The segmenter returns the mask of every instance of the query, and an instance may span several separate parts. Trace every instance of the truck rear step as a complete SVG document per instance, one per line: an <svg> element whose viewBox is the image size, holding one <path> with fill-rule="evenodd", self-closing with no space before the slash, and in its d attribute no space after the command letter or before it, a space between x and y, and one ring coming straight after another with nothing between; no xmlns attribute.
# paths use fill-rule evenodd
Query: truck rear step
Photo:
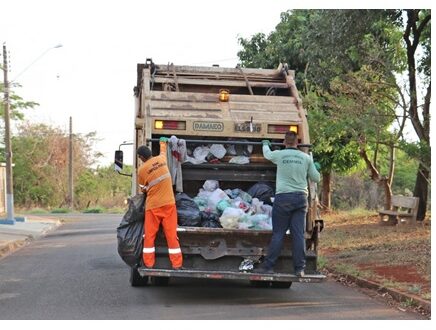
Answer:
<svg viewBox="0 0 436 330"><path fill-rule="evenodd" d="M137 269L141 276L173 277L197 278L218 279L240 280L261 281L293 282L310 283L317 283L325 280L327 276L320 274L308 274L303 277L298 277L292 274L279 273L269 274L252 273L244 272L220 271L207 271L183 269L181 270L157 269L152 269L141 267Z"/></svg>

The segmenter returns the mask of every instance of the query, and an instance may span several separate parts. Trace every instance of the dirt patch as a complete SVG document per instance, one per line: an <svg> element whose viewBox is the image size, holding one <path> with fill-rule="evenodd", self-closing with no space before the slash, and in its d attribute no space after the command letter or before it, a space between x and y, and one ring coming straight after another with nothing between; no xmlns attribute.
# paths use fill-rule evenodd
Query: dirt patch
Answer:
<svg viewBox="0 0 436 330"><path fill-rule="evenodd" d="M430 240L431 232L431 222L429 217L424 224L413 226L400 225L396 226L384 226L380 224L378 214L372 212L364 211L361 215L354 212L336 212L323 215L325 227L321 234L318 254L320 265L328 268L339 274L344 274L376 282L382 287L393 289L409 294L413 294L426 301L431 301L431 244Z"/></svg>
<svg viewBox="0 0 436 330"><path fill-rule="evenodd" d="M408 265L386 266L382 266L374 264L358 265L358 268L364 270L371 270L374 274L386 279L397 282L411 284L418 284L422 285L422 289L430 290L430 282L418 273L415 266Z"/></svg>

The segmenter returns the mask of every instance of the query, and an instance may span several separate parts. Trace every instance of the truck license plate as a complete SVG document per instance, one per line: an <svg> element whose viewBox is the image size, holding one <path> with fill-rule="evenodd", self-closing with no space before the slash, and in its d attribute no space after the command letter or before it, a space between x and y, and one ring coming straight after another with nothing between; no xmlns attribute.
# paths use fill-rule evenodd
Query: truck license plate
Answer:
<svg viewBox="0 0 436 330"><path fill-rule="evenodd" d="M251 123L247 122L249 123L235 123L235 132L243 132L260 133L261 131L261 124L255 124Z"/></svg>

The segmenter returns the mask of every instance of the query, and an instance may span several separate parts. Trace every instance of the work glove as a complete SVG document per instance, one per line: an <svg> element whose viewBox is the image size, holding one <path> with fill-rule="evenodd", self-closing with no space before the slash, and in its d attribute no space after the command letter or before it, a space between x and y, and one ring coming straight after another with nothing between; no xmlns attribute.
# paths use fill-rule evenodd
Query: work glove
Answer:
<svg viewBox="0 0 436 330"><path fill-rule="evenodd" d="M319 172L321 170L321 166L319 162L314 162L314 165L317 171Z"/></svg>
<svg viewBox="0 0 436 330"><path fill-rule="evenodd" d="M268 140L263 140L261 141L263 146L267 145L267 146L271 147L272 146L270 141Z"/></svg>
<svg viewBox="0 0 436 330"><path fill-rule="evenodd" d="M168 138L166 137L160 137L159 141L162 142L167 143L168 142Z"/></svg>

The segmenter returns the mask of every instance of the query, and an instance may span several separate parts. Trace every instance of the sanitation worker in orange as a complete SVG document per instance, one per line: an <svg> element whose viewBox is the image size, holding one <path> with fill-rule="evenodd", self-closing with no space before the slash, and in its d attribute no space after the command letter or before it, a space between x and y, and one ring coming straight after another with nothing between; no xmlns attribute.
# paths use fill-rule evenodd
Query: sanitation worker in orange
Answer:
<svg viewBox="0 0 436 330"><path fill-rule="evenodd" d="M164 137L160 137L160 155L152 157L151 150L145 145L140 146L137 150L137 155L143 162L142 166L138 169L138 183L142 190L147 195L145 209L143 260L145 267L149 268L153 268L155 263L155 238L161 224L167 241L169 256L173 269L177 270L182 268L183 259L177 234L177 213L172 185L172 179L167 164L167 159L166 155L168 138Z"/></svg>

